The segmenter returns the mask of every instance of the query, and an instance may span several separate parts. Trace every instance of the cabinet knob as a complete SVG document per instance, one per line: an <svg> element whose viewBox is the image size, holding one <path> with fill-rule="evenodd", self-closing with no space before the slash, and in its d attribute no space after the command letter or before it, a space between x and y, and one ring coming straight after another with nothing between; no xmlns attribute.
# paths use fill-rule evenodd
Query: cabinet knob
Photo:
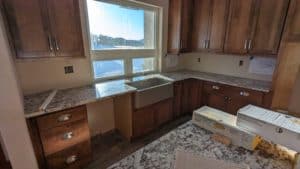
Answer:
<svg viewBox="0 0 300 169"><path fill-rule="evenodd" d="M66 162L65 160L66 164L71 164L77 161L78 160L78 156L76 155L72 155L68 157L67 156Z"/></svg>
<svg viewBox="0 0 300 169"><path fill-rule="evenodd" d="M63 133L62 139L64 140L68 140L74 137L74 133L72 132L68 132L64 134Z"/></svg>
<svg viewBox="0 0 300 169"><path fill-rule="evenodd" d="M250 93L243 91L241 91L240 94L242 96L248 97L250 94Z"/></svg>
<svg viewBox="0 0 300 169"><path fill-rule="evenodd" d="M64 122L70 120L72 116L71 114L65 114L58 117L58 122Z"/></svg>
<svg viewBox="0 0 300 169"><path fill-rule="evenodd" d="M219 90L221 88L218 86L214 85L211 87L215 90Z"/></svg>

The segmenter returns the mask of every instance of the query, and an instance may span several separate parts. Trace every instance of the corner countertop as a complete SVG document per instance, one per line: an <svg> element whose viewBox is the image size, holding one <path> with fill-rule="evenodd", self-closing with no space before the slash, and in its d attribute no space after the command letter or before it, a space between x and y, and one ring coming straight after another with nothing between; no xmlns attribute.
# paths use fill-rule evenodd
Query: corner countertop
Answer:
<svg viewBox="0 0 300 169"><path fill-rule="evenodd" d="M128 93L135 92L136 88L127 85L128 82L141 80L153 77L159 77L167 79L171 81L179 81L191 78L208 81L240 87L264 92L269 92L271 87L271 82L255 80L251 79L235 77L226 75L193 71L177 71L175 72L165 73L148 75L144 76L139 76L128 79L124 79L97 83L80 87L72 88L68 89L58 90L54 96L46 106L42 107L45 101L52 92L50 91L44 92L37 94L26 96L24 98L24 109L26 118L31 118L66 109L94 102L108 98Z"/></svg>
<svg viewBox="0 0 300 169"><path fill-rule="evenodd" d="M265 92L270 92L271 86L271 82L269 81L254 80L254 79L243 78L231 76L219 74L202 72L184 70L186 71L179 71L167 73L163 73L160 75L162 75L174 80L174 81L178 81L190 78L192 78L207 81L219 83L227 85L239 87L258 91Z"/></svg>

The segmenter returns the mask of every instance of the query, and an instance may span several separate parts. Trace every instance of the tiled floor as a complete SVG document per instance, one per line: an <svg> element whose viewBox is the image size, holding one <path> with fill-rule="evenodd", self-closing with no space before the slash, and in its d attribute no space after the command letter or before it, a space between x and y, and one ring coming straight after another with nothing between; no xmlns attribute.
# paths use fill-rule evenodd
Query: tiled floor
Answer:
<svg viewBox="0 0 300 169"><path fill-rule="evenodd" d="M99 136L92 139L93 160L90 165L85 168L88 169L104 169L118 161L142 147L148 144L167 133L182 124L190 120L192 118L189 116L184 116L173 121L169 123L154 131L148 135L142 138L135 140L130 143L123 138L119 134L115 132L108 134L104 136Z"/></svg>

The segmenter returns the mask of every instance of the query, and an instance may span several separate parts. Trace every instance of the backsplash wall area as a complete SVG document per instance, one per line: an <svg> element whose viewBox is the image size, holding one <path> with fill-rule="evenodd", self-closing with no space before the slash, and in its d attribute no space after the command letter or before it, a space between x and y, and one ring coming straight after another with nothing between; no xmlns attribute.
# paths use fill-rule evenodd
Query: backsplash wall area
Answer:
<svg viewBox="0 0 300 169"><path fill-rule="evenodd" d="M234 76L254 79L268 81L272 81L272 75L267 75L251 73L249 72L250 60L250 56L229 55L210 53L187 53L185 54L181 54L179 57L179 63L182 64L182 68L185 69L205 72L209 72L213 73L229 75ZM239 66L241 60L243 63L243 65ZM275 64L275 58L274 60L273 58L274 62Z"/></svg>

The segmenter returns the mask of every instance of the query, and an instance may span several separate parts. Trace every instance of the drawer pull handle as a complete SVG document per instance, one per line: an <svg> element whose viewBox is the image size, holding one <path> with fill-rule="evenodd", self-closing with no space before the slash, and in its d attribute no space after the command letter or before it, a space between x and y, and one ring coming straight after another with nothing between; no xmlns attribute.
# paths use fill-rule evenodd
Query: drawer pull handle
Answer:
<svg viewBox="0 0 300 169"><path fill-rule="evenodd" d="M219 90L221 88L219 86L213 85L212 88L216 90Z"/></svg>
<svg viewBox="0 0 300 169"><path fill-rule="evenodd" d="M242 91L241 90L240 95L243 96L247 97L251 94L250 93Z"/></svg>
<svg viewBox="0 0 300 169"><path fill-rule="evenodd" d="M64 140L68 140L74 137L74 133L72 132L68 132L64 134L63 133L62 139Z"/></svg>
<svg viewBox="0 0 300 169"><path fill-rule="evenodd" d="M65 162L67 163L65 164L71 164L77 161L78 160L78 156L76 155L72 155L68 157Z"/></svg>
<svg viewBox="0 0 300 169"><path fill-rule="evenodd" d="M62 115L58 117L58 122L64 122L70 120L72 116L70 115L72 114L64 114L66 115Z"/></svg>

